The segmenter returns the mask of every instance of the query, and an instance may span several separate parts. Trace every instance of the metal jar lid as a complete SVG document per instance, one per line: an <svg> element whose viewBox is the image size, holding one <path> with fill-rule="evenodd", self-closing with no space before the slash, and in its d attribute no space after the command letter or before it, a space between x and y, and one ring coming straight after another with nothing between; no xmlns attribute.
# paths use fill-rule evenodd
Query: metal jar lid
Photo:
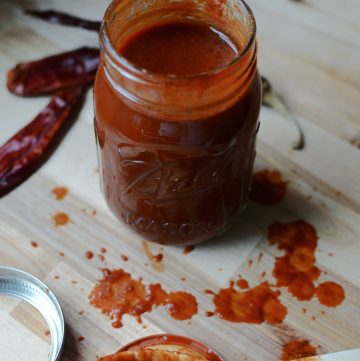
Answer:
<svg viewBox="0 0 360 361"><path fill-rule="evenodd" d="M44 283L43 283L35 277L23 271L8 267L0 267L0 295L6 295L15 297L26 301L35 307L44 317L48 325L51 336L51 343L48 361L59 361L62 349L64 337L64 317L59 303L55 296Z"/></svg>

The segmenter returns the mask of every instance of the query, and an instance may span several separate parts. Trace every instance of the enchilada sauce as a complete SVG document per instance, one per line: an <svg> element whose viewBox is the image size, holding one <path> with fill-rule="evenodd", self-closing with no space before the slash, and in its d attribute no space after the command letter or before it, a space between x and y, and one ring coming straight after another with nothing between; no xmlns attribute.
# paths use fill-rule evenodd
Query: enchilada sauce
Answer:
<svg viewBox="0 0 360 361"><path fill-rule="evenodd" d="M195 244L212 238L227 228L246 202L255 154L254 146L261 100L261 85L254 60L244 71L248 72L245 88L229 108L202 118L193 119L190 109L187 119L177 120L143 113L123 99L106 73L104 66L100 66L95 84L95 119L103 181L103 189L108 205L117 216L145 239L165 244ZM143 69L154 74L171 74L191 83L193 77L205 72L219 71L229 65L242 50L223 33L199 22L174 22L151 26L131 35L117 47L118 53L139 69ZM209 81L199 93L214 85L214 78L209 77ZM158 87L167 87L165 81Z"/></svg>

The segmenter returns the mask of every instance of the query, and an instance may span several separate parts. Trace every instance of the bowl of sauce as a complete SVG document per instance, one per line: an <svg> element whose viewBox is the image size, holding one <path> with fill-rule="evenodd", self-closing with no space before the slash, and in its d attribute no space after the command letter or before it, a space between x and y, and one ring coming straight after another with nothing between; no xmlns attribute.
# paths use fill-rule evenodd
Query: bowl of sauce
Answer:
<svg viewBox="0 0 360 361"><path fill-rule="evenodd" d="M213 350L207 346L198 341L181 336L165 334L163 335L159 335L149 336L135 341L125 346L115 353L111 355L100 358L98 361L179 361L224 361L224 359Z"/></svg>
<svg viewBox="0 0 360 361"><path fill-rule="evenodd" d="M256 25L252 12L243 1L221 0L173 1L157 0L137 2L130 0L115 0L106 12L100 32L101 60L94 87L95 127L103 192L108 205L117 218L146 240L170 245L191 245L212 239L226 230L246 205L255 155L255 145L261 101L261 82L257 67Z"/></svg>

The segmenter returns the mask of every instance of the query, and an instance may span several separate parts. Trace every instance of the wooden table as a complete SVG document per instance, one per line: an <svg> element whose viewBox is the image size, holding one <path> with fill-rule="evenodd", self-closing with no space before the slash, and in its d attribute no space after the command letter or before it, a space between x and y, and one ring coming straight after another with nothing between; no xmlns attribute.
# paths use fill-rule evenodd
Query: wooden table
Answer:
<svg viewBox="0 0 360 361"><path fill-rule="evenodd" d="M185 257L181 249L165 247L164 252L164 273L144 264L148 261L139 239L129 232L112 216L100 194L93 129L93 117L91 91L77 121L51 159L23 185L0 201L0 264L20 268L42 279L58 296L64 311L67 327L66 341L63 359L68 361L95 360L95 355L108 354L135 338L161 332L179 333L205 341L223 354L228 361L252 360L261 361L278 360L284 343L295 338L306 338L318 345L320 353L360 347L360 152L358 148L360 141L360 5L359 0L306 0L299 2L284 0L252 0L250 4L256 14L258 29L260 70L267 76L301 123L306 135L307 147L301 152L290 150L295 134L293 126L273 110L262 110L256 168L278 168L289 182L289 193L285 201L273 208L251 204L231 230L214 242L202 245ZM280 298L290 312L284 322L277 326L228 323L215 317L206 318L204 312L213 309L211 298L202 291L206 288L216 290L227 285L229 280L239 274L250 281L251 286L258 285L262 271L271 272L275 257L281 254L277 248L268 244L265 236L267 226L275 220L292 220L302 218L315 226L320 238L316 257L324 279L339 282L346 290L346 300L340 307L325 310L315 299L310 302L298 302L284 290ZM8 93L4 85L7 70L19 61L28 60L84 45L94 46L98 43L96 33L53 25L22 15L22 7L53 8L100 20L108 2L103 0L46 0L3 0L0 6L0 142L4 141L33 117L48 102L46 98L20 99ZM108 318L89 305L88 293L101 274L99 269L105 265L96 257L90 261L83 256L88 249L98 254L101 247L107 247L106 262L108 268L122 267L148 283L160 281L166 290L186 290L197 296L200 310L190 323L171 320L162 308L143 316L146 330L133 319L125 317L123 329L113 329ZM49 337L44 334L46 328L35 315L29 320L25 304L2 299L0 306L0 360L45 360ZM71 223L66 226L55 228L51 217L60 210L71 216ZM62 201L56 201L50 190L57 186L67 186L71 193ZM6 349L9 341L16 342L16 352L10 356ZM125 264L120 257L122 253L131 259ZM261 251L265 254L259 265L256 260ZM36 248L30 245L33 239L40 245ZM159 247L151 244L152 251L157 252ZM27 341L32 334L31 350ZM76 341L80 335L86 338L81 342ZM249 259L255 260L250 268Z"/></svg>

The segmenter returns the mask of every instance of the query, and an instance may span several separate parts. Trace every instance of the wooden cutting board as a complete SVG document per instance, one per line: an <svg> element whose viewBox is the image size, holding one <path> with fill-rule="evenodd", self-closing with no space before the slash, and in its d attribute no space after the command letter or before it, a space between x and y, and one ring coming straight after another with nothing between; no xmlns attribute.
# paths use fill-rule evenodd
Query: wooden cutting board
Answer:
<svg viewBox="0 0 360 361"><path fill-rule="evenodd" d="M112 215L106 206L99 190L94 135L91 91L77 121L53 156L40 170L18 189L0 200L0 264L20 268L42 279L57 294L64 311L67 328L64 356L65 361L95 360L96 355L109 354L127 342L143 336L161 332L181 334L202 340L220 352L227 361L255 360L266 361L279 360L283 344L296 338L304 338L319 346L319 353L333 352L360 346L360 152L358 148L360 141L360 4L358 0L306 0L299 2L284 0L254 0L250 2L258 22L259 55L260 69L271 81L276 90L281 94L305 130L307 147L299 153L290 149L295 133L292 125L274 111L266 109L262 111L256 168L278 168L289 182L289 192L284 202L272 208L251 204L230 231L212 242L200 246L185 257L180 248L164 247L163 273L152 267L142 247L141 240L125 229ZM346 299L342 305L334 309L326 309L315 300L300 303L283 289L280 299L288 309L288 315L283 323L277 326L228 323L216 317L207 318L204 313L214 309L211 298L202 291L206 288L216 290L226 286L231 278L239 274L249 280L251 286L259 285L262 272L267 272L270 281L274 260L281 252L266 240L266 227L276 220L289 221L302 218L314 225L320 238L316 255L318 264L322 271L321 280L333 280L345 287ZM0 6L0 144L33 117L48 102L46 98L20 99L8 93L5 87L6 71L19 61L29 60L84 45L97 46L97 35L87 31L51 25L22 15L22 7L52 8L99 20L109 2L104 0L23 0L2 0ZM123 329L113 329L109 319L88 303L88 293L101 275L100 268L105 265L110 268L122 268L149 283L160 282L166 290L186 290L195 295L199 303L199 313L189 322L174 321L161 308L143 316L143 325L125 316ZM45 335L46 327L34 313L30 318L24 303L3 298L0 302L0 360L46 360L49 337ZM64 227L55 227L51 217L57 212L66 212L72 221ZM58 202L50 191L56 186L67 186L70 192L64 200ZM97 256L101 247L106 247L105 261L87 259L84 254L91 249ZM9 352L8 344L15 343L15 351ZM150 245L155 254L159 251L158 245ZM128 263L121 260L122 253L129 257ZM32 239L38 243L37 249L31 246ZM261 251L265 256L256 262Z"/></svg>

